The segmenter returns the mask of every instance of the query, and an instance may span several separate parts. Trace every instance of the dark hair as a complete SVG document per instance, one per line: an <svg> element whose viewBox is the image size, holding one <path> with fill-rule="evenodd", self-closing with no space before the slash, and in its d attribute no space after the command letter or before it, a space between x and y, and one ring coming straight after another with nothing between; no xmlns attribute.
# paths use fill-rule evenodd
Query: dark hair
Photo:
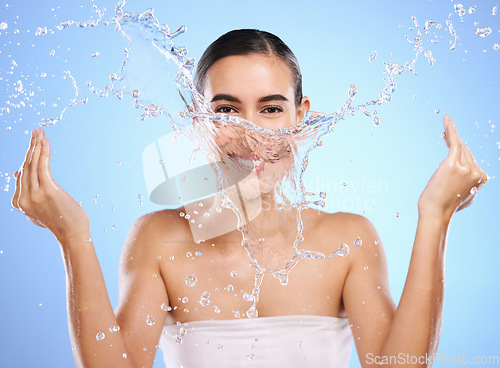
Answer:
<svg viewBox="0 0 500 368"><path fill-rule="evenodd" d="M278 37L268 32L252 29L242 29L231 31L223 35L209 45L198 62L197 71L194 80L195 87L199 93L203 94L206 78L206 74L211 66L218 60L228 56L242 55L246 55L254 53L279 56L290 68L295 82L295 100L296 106L300 105L302 98L302 78L297 58L286 44Z"/></svg>

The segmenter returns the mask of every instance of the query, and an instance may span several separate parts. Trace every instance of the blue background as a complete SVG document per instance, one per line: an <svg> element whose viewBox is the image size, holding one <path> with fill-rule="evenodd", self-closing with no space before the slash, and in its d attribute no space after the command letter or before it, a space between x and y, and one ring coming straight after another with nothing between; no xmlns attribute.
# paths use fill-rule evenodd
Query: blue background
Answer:
<svg viewBox="0 0 500 368"><path fill-rule="evenodd" d="M401 64L415 56L404 35L414 36L412 16L416 16L422 28L428 18L444 25L424 37L424 47L431 50L437 61L431 68L423 56L417 64L418 77L406 72L397 79L398 88L391 102L378 108L379 126L360 114L339 122L322 147L312 153L306 179L311 191L327 190L327 210L362 213L374 223L386 248L393 298L398 302L407 272L417 220L417 201L430 176L448 152L441 136L443 115L448 112L456 122L459 132L492 180L481 190L473 206L455 215L451 224L447 251L445 308L439 353L450 358L499 355L500 327L498 286L500 249L498 243L500 223L498 219L500 144L498 104L500 100L500 52L491 47L500 40L500 15L491 15L495 1L461 2L466 10L472 5L477 11L459 18L452 1L379 2L366 1L334 2L326 1L176 1L129 1L124 10L139 11L154 7L157 18L174 29L185 24L189 30L175 42L187 46L197 60L207 45L220 35L234 28L260 28L277 34L292 48L301 63L305 94L311 98L313 111L335 112L345 100L350 83L357 86L356 104L377 98L383 83L383 62L390 60ZM29 140L27 132L36 127L41 118L56 116L74 95L69 80L62 79L64 69L72 71L84 96L89 96L89 104L72 107L58 124L44 129L53 149L51 167L55 180L83 205L91 220L91 230L112 303L116 306L118 258L130 225L140 215L162 208L148 201L141 165L141 151L155 138L172 130L164 117L139 121L140 111L133 108L129 100L103 99L89 93L84 81L92 79L103 88L106 76L119 69L126 44L117 32L100 28L56 30L55 26L67 19L86 21L92 16L92 1L66 2L26 0L0 3L0 22L7 21L8 29L0 31L0 109L25 97L14 97L14 82L20 79L27 90L35 90L35 96L22 107L0 115L0 367L74 367L67 329L64 270L57 241L47 230L34 226L9 205L15 186L12 174L22 163ZM450 18L460 38L455 52L449 51L451 37L444 23ZM474 28L488 26L494 31L484 39L475 35ZM104 18L110 17L116 3L102 0L95 5L109 9ZM35 37L35 30L44 25L56 33ZM360 366L354 347L351 367ZM367 61L373 50L379 54L373 63ZM155 367L163 366L159 353ZM11 69L11 59L19 65ZM90 57L97 50L102 56ZM434 367L446 365L438 361Z"/></svg>

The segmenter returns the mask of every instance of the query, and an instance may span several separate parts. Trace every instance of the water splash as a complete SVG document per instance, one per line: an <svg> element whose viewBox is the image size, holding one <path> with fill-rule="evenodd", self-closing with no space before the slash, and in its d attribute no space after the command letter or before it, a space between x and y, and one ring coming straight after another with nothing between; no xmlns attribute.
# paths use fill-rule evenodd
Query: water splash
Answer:
<svg viewBox="0 0 500 368"><path fill-rule="evenodd" d="M475 34L478 36L482 37L486 37L492 33L492 31L491 27L485 27L481 28L478 28L475 30Z"/></svg>
<svg viewBox="0 0 500 368"><path fill-rule="evenodd" d="M291 127L274 130L264 129L248 121L222 114L215 114L194 87L192 75L195 63L194 59L187 57L187 48L176 44L176 39L187 30L183 26L172 32L167 25L158 23L152 8L138 14L124 11L125 1L120 1L115 9L115 13L109 20L103 20L104 12L94 5L93 9L98 18L85 22L66 20L55 27L59 31L65 31L75 27L82 28L113 27L127 40L127 46L123 50L124 58L119 69L109 75L108 82L105 86L94 86L92 81L85 82L89 92L103 98L113 96L120 100L127 99L138 109L142 111L141 120L166 115L174 131L187 137L199 145L199 149L214 166L221 189L220 201L212 204L214 208L230 210L236 215L239 229L242 236L241 244L246 250L255 269L254 286L247 300L253 304L245 313L250 318L258 316L257 305L264 275L271 274L283 284L287 284L289 271L303 258L325 259L325 255L319 252L301 249L303 224L301 211L314 205L325 206L325 194L307 192L303 179L308 163L310 153L321 144L323 138L331 133L336 123L360 112L373 118L373 125L379 125L380 121L372 108L389 102L397 89L396 77L406 72L417 74L415 66L422 53L431 66L436 62L431 50L426 49L417 18L412 16L415 36L405 35L407 40L413 47L415 59L399 64L393 61L384 62L384 82L379 96L358 105L353 104L358 90L354 85L349 86L345 102L336 112L331 114L312 112L308 113L303 121ZM250 218L246 206L255 202L255 198L246 193L229 191L235 178L271 164L280 168L280 176L273 176L270 185L273 189L267 199L275 205L278 223L297 224L295 229L284 234L272 235L262 234L259 218ZM163 97L156 97L152 91L158 90L151 80L143 81L140 73L147 64L138 54L144 49L144 43L148 44L148 52L154 51L159 59L168 66L161 70L165 75L158 83L166 79L175 81L176 90ZM74 96L55 118L41 118L40 125L45 126L57 124L70 107L88 103L88 97L79 98L80 88L69 70L64 74L71 82ZM459 37L450 19L445 21L452 39L450 49L454 52ZM348 244L341 244L339 248L328 256L347 256L349 252ZM183 101L183 111L173 111L169 102L174 99ZM34 34L42 37L54 31L45 27L38 27ZM233 133L237 138L227 144L220 144L220 138ZM19 94L29 92L20 80L13 88ZM426 35L437 22L427 19L423 30ZM9 104L0 111L5 114L9 114L9 107L20 108L22 102ZM209 294L201 297L199 301L202 306L210 305ZM186 284L193 287L196 283L195 276L187 276ZM154 324L154 318L148 314L146 321L149 326ZM454 6L460 16L465 14L465 8ZM103 58L98 50L89 55L94 58ZM377 54L375 50L369 57L370 62L375 61ZM1 23L0 28L7 29L8 25ZM280 247L280 244L290 244L287 248ZM190 220L192 213L183 216ZM13 61L12 69L18 65ZM155 73L155 78L163 73ZM48 76L41 72L40 77ZM217 209L213 214L221 213Z"/></svg>

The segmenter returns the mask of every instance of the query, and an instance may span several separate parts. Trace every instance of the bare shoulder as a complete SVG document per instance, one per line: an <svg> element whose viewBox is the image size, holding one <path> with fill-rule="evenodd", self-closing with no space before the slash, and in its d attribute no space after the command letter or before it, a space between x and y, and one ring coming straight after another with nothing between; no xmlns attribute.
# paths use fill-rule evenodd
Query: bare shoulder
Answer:
<svg viewBox="0 0 500 368"><path fill-rule="evenodd" d="M343 212L329 213L316 210L309 210L305 217L310 223L317 237L322 239L327 239L327 246L331 249L342 245L349 250L351 261L355 258L378 255L377 249L381 249L382 245L379 236L372 222L364 216L356 214Z"/></svg>
<svg viewBox="0 0 500 368"><path fill-rule="evenodd" d="M183 240L186 241L190 236L189 226L184 219L180 215L184 207L175 209L167 209L144 214L134 221L129 231L123 251L123 257L132 256L142 257L158 253L165 244Z"/></svg>
<svg viewBox="0 0 500 368"><path fill-rule="evenodd" d="M352 213L342 212L329 213L316 210L308 210L313 212L307 212L307 218L312 220L313 227L321 232L325 231L339 236L343 238L347 237L356 239L365 235L369 237L377 236L375 228L369 219L364 216Z"/></svg>

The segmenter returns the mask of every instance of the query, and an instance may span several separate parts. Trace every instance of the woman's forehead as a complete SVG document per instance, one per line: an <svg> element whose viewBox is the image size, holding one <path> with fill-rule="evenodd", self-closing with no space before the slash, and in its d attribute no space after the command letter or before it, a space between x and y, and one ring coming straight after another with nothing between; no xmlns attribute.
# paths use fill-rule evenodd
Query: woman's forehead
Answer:
<svg viewBox="0 0 500 368"><path fill-rule="evenodd" d="M208 71L206 76L205 93L211 95L222 92L225 93L235 93L250 88L254 90L260 90L264 91L271 90L281 91L281 93L286 93L289 89L293 94L293 75L291 69L282 59L275 55L259 54L253 54L244 55L233 55L220 59L211 66Z"/></svg>

